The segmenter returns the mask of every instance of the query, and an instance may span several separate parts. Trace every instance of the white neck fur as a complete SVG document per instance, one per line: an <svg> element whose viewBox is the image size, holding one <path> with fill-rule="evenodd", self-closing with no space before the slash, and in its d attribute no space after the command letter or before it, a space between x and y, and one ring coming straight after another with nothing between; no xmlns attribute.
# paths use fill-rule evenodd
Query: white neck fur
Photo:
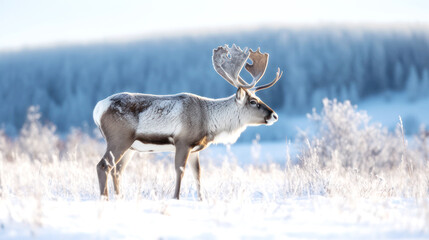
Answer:
<svg viewBox="0 0 429 240"><path fill-rule="evenodd" d="M235 143L241 134L246 128L247 126L243 119L240 119L240 105L236 103L235 94L233 96L226 98L213 100L207 102L208 117L208 121L207 125L209 132L213 137L213 143L219 143L230 144Z"/></svg>

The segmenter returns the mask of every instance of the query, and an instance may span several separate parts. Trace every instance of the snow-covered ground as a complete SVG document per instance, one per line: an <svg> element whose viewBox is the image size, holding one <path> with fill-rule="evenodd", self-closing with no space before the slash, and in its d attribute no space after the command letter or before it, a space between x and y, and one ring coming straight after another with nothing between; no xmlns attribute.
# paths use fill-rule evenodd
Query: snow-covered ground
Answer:
<svg viewBox="0 0 429 240"><path fill-rule="evenodd" d="M429 238L429 233L424 231L427 220L416 202L405 199L376 200L372 199L356 199L351 202L344 199L313 196L301 198L290 198L270 203L247 200L220 203L208 201L199 202L194 200L171 200L167 199L158 201L145 200L101 202L97 201L42 201L32 200L24 202L0 201L0 218L1 224L0 239L244 239L425 239ZM14 215L21 214L13 211L21 211L27 219L15 219Z"/></svg>
<svg viewBox="0 0 429 240"><path fill-rule="evenodd" d="M408 181L416 185L408 191L424 194L425 190L413 179L401 178L401 172L377 178L367 178L354 171L338 172L334 169L322 170L309 170L296 165L287 166L287 156L276 156L285 160L281 163L264 164L256 160L242 161L238 158L256 159L254 148L265 150L285 148L286 143L254 144L232 146L223 152L220 145L211 150L221 153L206 153L201 156L203 175L202 174L203 201L197 201L193 180L189 171L185 174L181 200L171 200L174 183L174 172L171 156L162 154L154 157L143 154L137 155L127 168L123 181L124 191L123 198L112 197L108 202L99 200L93 154L82 160L78 150L69 160L50 163L29 162L25 160L19 164L3 160L1 171L3 192L0 198L0 239L429 239L429 198L425 195L413 197L406 194ZM423 175L418 175L418 179L422 179ZM321 171L314 175L313 171ZM114 192L110 185L110 193Z"/></svg>

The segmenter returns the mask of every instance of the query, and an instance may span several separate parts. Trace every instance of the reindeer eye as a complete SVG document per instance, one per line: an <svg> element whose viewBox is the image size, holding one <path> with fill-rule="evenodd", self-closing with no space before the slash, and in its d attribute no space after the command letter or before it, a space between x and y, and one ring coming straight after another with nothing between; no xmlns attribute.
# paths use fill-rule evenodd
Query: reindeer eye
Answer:
<svg viewBox="0 0 429 240"><path fill-rule="evenodd" d="M253 106L257 105L257 101L255 100L250 100L250 104Z"/></svg>

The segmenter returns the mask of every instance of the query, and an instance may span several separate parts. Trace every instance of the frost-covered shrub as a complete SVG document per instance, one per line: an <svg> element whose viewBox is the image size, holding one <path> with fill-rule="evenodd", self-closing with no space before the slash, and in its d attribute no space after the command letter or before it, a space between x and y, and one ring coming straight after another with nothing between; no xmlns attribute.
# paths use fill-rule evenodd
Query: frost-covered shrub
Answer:
<svg viewBox="0 0 429 240"><path fill-rule="evenodd" d="M300 164L294 164L293 157L287 153L284 164L270 163L263 155L257 138L249 149L248 157L253 157L256 164L248 166L239 164L232 152L219 157L224 160L220 166L209 156L201 155L201 165L203 173L201 177L203 197L210 203L245 202L272 202L283 201L288 198L315 195L342 197L351 200L358 198L387 198L392 197L423 198L427 199L429 186L429 154L429 134L423 126L420 135L408 147L399 128L396 133L390 133L379 125L370 123L369 118L364 112L359 112L348 102L340 103L336 101L323 100L324 108L320 114L314 112L310 117L316 126L315 135L293 146L304 148L299 156ZM99 198L98 181L95 166L103 155L106 143L99 138L94 138L76 128L62 139L55 133L55 128L39 123L40 115L34 107L29 112L29 118L19 137L11 139L0 132L0 176L3 197L11 196L24 199L30 196L40 199L55 200L59 199L78 200ZM172 198L175 184L174 154L150 154L140 153L135 155L126 170L122 180L124 199L145 199L160 200ZM181 192L184 198L196 198L196 192L192 172L186 170ZM109 184L109 191L113 193L111 178Z"/></svg>
<svg viewBox="0 0 429 240"><path fill-rule="evenodd" d="M419 199L427 198L429 186L429 168L428 159L429 148L428 143L429 133L423 126L419 136L408 145L401 118L395 133L389 132L379 124L369 122L370 118L365 112L357 111L357 107L351 105L349 101L339 102L332 100L324 99L321 113L314 112L308 116L315 126L314 132L311 138L302 133L297 143L302 149L298 156L299 164L292 166L287 165L286 178L286 192L293 195L308 194L345 197L349 199L377 197L402 197Z"/></svg>
<svg viewBox="0 0 429 240"><path fill-rule="evenodd" d="M61 159L71 160L75 159L81 161L88 159L93 159L90 161L94 164L98 162L101 158L103 152L104 153L105 148L104 144L97 139L93 138L83 131L78 128L74 128L68 135L62 147L61 152Z"/></svg>
<svg viewBox="0 0 429 240"><path fill-rule="evenodd" d="M340 102L333 100L323 99L323 108L320 114L314 110L308 117L315 124L316 130L314 136L308 143L301 156L302 161L311 157L315 159L322 166L331 166L338 164L344 167L366 172L378 172L382 169L390 169L396 166L401 162L403 154L406 154L400 131L393 133L388 132L387 129L376 123L370 123L370 117L363 111L357 111L357 107L351 105L350 101Z"/></svg>
<svg viewBox="0 0 429 240"><path fill-rule="evenodd" d="M40 121L41 115L37 106L33 106L28 109L27 115L27 119L20 133L19 137L17 141L17 146L22 158L24 154L29 158L34 161L51 161L58 160L59 156L59 147L60 141L59 137L55 133L56 129L54 125L50 124L43 125Z"/></svg>
<svg viewBox="0 0 429 240"><path fill-rule="evenodd" d="M416 149L414 158L417 159L421 159L422 165L426 165L429 166L429 130L425 128L427 127L425 125L421 125L420 128L419 134L414 136L414 138L417 150Z"/></svg>
<svg viewBox="0 0 429 240"><path fill-rule="evenodd" d="M10 159L10 155L11 155L9 150L12 148L12 145L10 140L6 135L3 129L0 129L0 159L2 159L2 157L8 159Z"/></svg>

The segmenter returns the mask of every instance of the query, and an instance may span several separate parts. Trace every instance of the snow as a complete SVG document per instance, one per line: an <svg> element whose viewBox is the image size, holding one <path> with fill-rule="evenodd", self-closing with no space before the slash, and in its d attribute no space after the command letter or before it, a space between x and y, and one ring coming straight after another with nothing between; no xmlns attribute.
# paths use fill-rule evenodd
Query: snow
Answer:
<svg viewBox="0 0 429 240"><path fill-rule="evenodd" d="M66 201L42 201L37 209L27 209L28 215L38 213L37 217L29 216L39 223L36 227L30 222L20 222L9 213L26 207L14 202L0 201L1 210L0 219L1 223L0 238L5 239L191 239L239 239L243 238L262 239L385 239L395 238L420 239L429 237L428 232L421 232L425 222L415 202L404 199L390 199L386 201L378 201L359 199L349 202L343 199L332 199L316 196L305 198L292 198L276 203L261 203L248 201L223 203L189 200L173 200L151 201L147 200L127 201L118 200L109 202L97 201L70 202Z"/></svg>
<svg viewBox="0 0 429 240"><path fill-rule="evenodd" d="M256 141L251 144L238 144L230 146L211 146L208 151L201 155L204 200L199 202L196 198L189 171L185 175L181 200L170 199L170 193L153 198L157 185L168 186L174 182L160 183L173 176L173 171L162 172L138 158L131 161L124 183L126 190L123 198L114 197L108 201L98 200L97 191L86 193L88 179L95 181L95 172L83 163L73 163L75 170L71 170L71 176L65 176L54 183L45 183L52 180L44 171L61 176L61 171L54 169L67 169L67 161L41 167L21 163L20 176L33 168L39 169L39 173L21 178L20 183L7 184L15 173L4 174L5 169L9 169L11 163L5 162L0 168L0 173L4 178L5 191L0 200L0 239L178 239L425 239L429 238L428 198L418 199L403 197L367 197L357 196L351 191L347 197L311 194L295 196L279 192L278 186L289 183L287 176L277 175L285 172L275 165L273 170L254 171L260 166L263 170L267 163L262 161L270 156L273 162L285 166L287 151L286 142L259 143ZM38 187L40 178L43 185L42 189L51 193L42 196L25 191L25 196L13 192L14 184L27 187L27 178ZM149 197L143 194L132 195L141 180L151 192ZM63 188L69 188L81 197L69 197L67 192L64 196ZM62 181L67 181L67 177L77 182L66 187ZM149 176L139 177L134 175L142 173L142 168ZM214 167L221 175L211 173L212 162ZM216 189L215 185L219 181L225 181L217 185L225 189ZM89 189L97 188L92 181ZM299 174L290 178L300 176L305 180L306 176ZM271 197L279 193L285 197ZM156 176L156 182L152 182L151 176ZM238 193L228 193L229 189Z"/></svg>

